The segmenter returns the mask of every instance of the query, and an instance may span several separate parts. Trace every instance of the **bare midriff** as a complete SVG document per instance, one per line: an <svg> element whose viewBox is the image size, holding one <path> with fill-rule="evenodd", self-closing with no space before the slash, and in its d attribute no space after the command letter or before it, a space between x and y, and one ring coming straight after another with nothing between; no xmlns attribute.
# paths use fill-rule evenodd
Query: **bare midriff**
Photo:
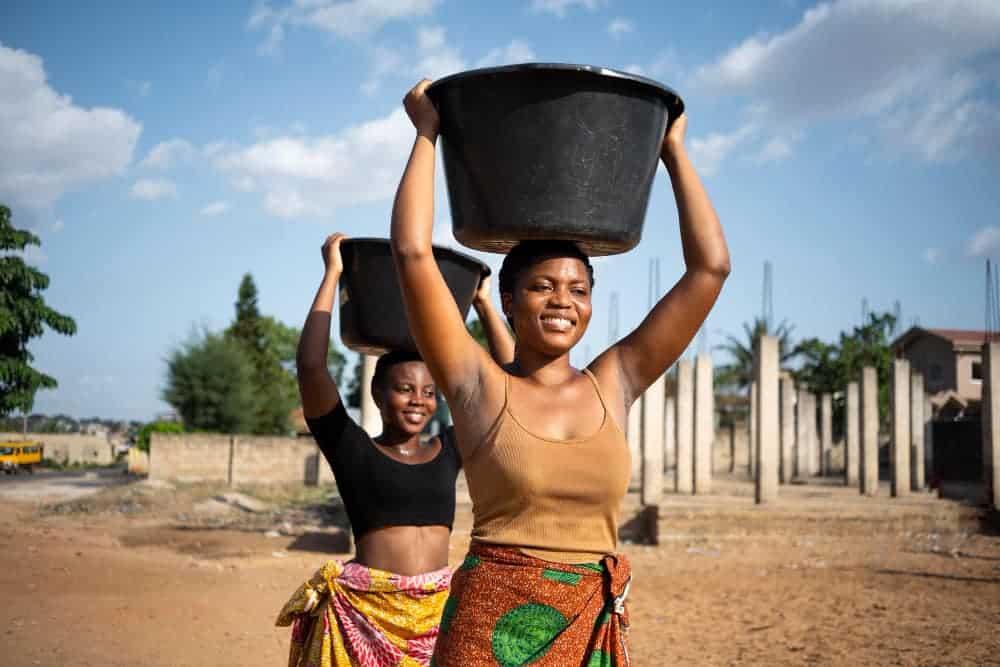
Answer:
<svg viewBox="0 0 1000 667"><path fill-rule="evenodd" d="M413 576L437 570L448 565L450 530L447 526L391 526L373 530L366 533L357 541L355 561L369 567L407 576Z"/></svg>

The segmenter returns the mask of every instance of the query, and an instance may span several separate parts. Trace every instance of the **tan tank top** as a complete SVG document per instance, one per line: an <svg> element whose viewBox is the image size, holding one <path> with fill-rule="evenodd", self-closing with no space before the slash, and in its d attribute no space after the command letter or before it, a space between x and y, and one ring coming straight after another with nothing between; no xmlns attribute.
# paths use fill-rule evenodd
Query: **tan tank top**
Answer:
<svg viewBox="0 0 1000 667"><path fill-rule="evenodd" d="M471 539L479 542L517 547L526 554L547 560L566 563L592 562L616 551L621 502L627 491L631 469L630 454L625 436L610 414L598 383L589 370L584 370L594 386L605 414L597 433L585 439L558 441L535 435L522 426L510 410L510 375L506 376L504 408L496 423L479 448L463 463L473 504L474 522Z"/></svg>

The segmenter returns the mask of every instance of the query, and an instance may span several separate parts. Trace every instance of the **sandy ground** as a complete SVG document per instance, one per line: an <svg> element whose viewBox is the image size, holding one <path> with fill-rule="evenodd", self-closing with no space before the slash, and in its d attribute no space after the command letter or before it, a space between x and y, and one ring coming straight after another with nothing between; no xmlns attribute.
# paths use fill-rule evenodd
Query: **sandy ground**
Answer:
<svg viewBox="0 0 1000 667"><path fill-rule="evenodd" d="M632 650L635 665L1000 665L1000 537L969 533L951 504L927 496L905 501L858 499L850 492L822 487L796 489L797 496L764 511L749 504L746 485L731 481L707 499L666 498L660 521L660 546L624 545L635 570L630 602ZM52 494L56 507L34 485L58 483L40 474L18 492L0 478L4 512L0 513L0 663L7 665L285 665L288 631L272 627L274 617L289 594L327 558L335 518L286 536L264 530L288 524L288 515L269 514L248 520L244 513L205 502L206 489L176 490L137 485L114 487L66 504L65 495ZM470 507L460 504L451 558L458 563L468 538Z"/></svg>

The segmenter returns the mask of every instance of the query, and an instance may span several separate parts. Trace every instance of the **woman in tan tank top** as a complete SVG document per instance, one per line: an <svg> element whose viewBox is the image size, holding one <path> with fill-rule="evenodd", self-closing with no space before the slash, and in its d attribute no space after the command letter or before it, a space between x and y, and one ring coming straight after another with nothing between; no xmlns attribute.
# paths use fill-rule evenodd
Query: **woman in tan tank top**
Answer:
<svg viewBox="0 0 1000 667"><path fill-rule="evenodd" d="M423 358L451 408L473 502L474 524L469 555L455 576L432 663L440 667L455 665L628 665L625 596L631 578L627 560L616 553L619 504L627 489L630 463L622 428L630 406L682 353L714 305L730 269L728 250L718 218L684 149L685 115L675 120L659 148L676 196L686 272L635 330L603 352L583 371L570 366L570 351L586 331L592 312L593 272L587 257L571 242L521 242L506 256L499 280L503 309L516 335L515 361L501 368L468 335L432 254L435 148L440 119L425 93L427 79L408 93L403 103L416 129L416 139L394 202L391 239L410 326Z"/></svg>

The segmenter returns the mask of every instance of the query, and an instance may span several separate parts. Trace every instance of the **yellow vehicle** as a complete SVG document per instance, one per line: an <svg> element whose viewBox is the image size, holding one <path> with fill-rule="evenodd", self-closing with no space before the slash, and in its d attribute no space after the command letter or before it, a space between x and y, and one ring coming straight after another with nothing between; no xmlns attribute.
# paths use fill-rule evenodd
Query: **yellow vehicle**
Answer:
<svg viewBox="0 0 1000 667"><path fill-rule="evenodd" d="M30 441L0 442L0 466L5 474L17 474L20 470L25 470L30 473L34 473L34 466L41 464L43 453L43 445Z"/></svg>

